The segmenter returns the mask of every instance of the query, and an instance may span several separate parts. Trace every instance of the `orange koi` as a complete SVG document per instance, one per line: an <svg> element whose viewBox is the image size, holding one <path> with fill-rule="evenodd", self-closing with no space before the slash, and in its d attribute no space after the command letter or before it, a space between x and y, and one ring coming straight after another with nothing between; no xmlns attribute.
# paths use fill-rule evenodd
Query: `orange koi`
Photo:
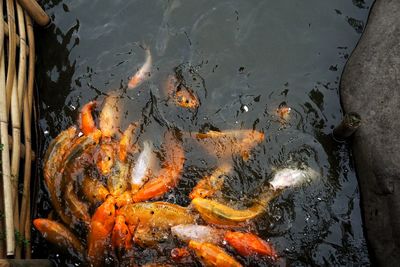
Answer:
<svg viewBox="0 0 400 267"><path fill-rule="evenodd" d="M90 230L88 236L88 249L87 251L89 260L92 266L102 266L105 254L105 249L107 241L112 231L115 221L115 201L113 197L109 196L106 200L95 212L92 218L90 226Z"/></svg>
<svg viewBox="0 0 400 267"><path fill-rule="evenodd" d="M275 258L277 254L274 248L268 243L262 239L255 235L250 233L235 232L227 231L224 236L224 240L237 251L240 255L244 256L255 255L255 254L265 256L269 256Z"/></svg>
<svg viewBox="0 0 400 267"><path fill-rule="evenodd" d="M217 246L210 243L203 243L191 240L189 243L189 248L193 249L197 256L202 262L205 266L227 267L236 267L243 266L221 248Z"/></svg>
<svg viewBox="0 0 400 267"><path fill-rule="evenodd" d="M51 243L66 249L72 248L75 252L81 255L84 255L85 251L84 247L76 236L66 227L60 223L47 219L36 219L32 221L34 225L37 230L40 231L44 238Z"/></svg>
<svg viewBox="0 0 400 267"><path fill-rule="evenodd" d="M232 154L237 154L241 155L243 159L247 160L249 157L250 150L263 141L265 136L264 133L254 130L227 130L220 132L211 130L205 133L198 133L195 135L197 140L202 144L209 153L214 154L221 158L231 157Z"/></svg>
<svg viewBox="0 0 400 267"><path fill-rule="evenodd" d="M146 53L146 58L145 62L142 66L129 81L128 84L128 89L133 89L140 85L143 82L150 76L150 74L152 66L152 58L151 54L150 49L147 48L145 49Z"/></svg>
<svg viewBox="0 0 400 267"><path fill-rule="evenodd" d="M128 250L132 248L132 237L131 233L128 228L128 227L125 222L125 217L121 215L117 215L115 221L115 223L112 234L112 246L117 249L119 250L123 249Z"/></svg>
<svg viewBox="0 0 400 267"><path fill-rule="evenodd" d="M224 182L224 178L223 175L229 172L232 168L233 167L227 164L223 164L223 165L219 167L209 176L207 176L198 182L196 186L193 189L189 196L190 200L198 197L203 198L205 198L213 196L216 192L220 191L222 187Z"/></svg>
<svg viewBox="0 0 400 267"><path fill-rule="evenodd" d="M241 223L254 218L258 216L263 213L266 209L270 201L278 195L280 191L272 190L267 190L262 193L258 200L250 207L242 210L234 209L228 206L213 200L206 199L200 198L194 198L191 203L194 207L199 213L202 218L209 223L223 225L237 225Z"/></svg>
<svg viewBox="0 0 400 267"><path fill-rule="evenodd" d="M119 154L118 154L120 162L126 162L128 154L129 153L135 153L138 149L137 145L133 141L133 133L137 128L138 125L135 123L131 123L128 127L124 132L120 140L119 145Z"/></svg>
<svg viewBox="0 0 400 267"><path fill-rule="evenodd" d="M170 75L167 79L166 84L165 86L168 94L175 102L178 106L185 108L194 109L199 107L200 103L199 99L195 93L189 88L186 87L183 83L178 81L175 75Z"/></svg>
<svg viewBox="0 0 400 267"><path fill-rule="evenodd" d="M80 115L80 127L84 135L87 135L91 133L97 129L94 119L92 115L92 111L96 106L96 102L94 101L90 101L89 103L85 104L81 110Z"/></svg>

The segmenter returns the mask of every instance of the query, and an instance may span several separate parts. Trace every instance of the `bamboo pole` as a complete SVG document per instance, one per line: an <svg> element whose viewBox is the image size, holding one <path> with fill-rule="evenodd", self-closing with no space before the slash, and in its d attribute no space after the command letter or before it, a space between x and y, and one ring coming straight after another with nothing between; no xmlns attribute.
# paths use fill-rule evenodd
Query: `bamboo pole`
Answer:
<svg viewBox="0 0 400 267"><path fill-rule="evenodd" d="M30 114L32 109L33 89L34 82L35 64L35 41L34 36L33 25L32 20L29 15L25 14L27 34L28 35L29 51L29 58L28 79L28 92L29 108L29 112Z"/></svg>
<svg viewBox="0 0 400 267"><path fill-rule="evenodd" d="M8 47L8 58L6 82L6 102L7 112L8 114L11 101L11 95L14 78L15 72L15 64L16 44L15 37L16 33L15 24L15 17L14 5L13 0L6 0L7 14L9 30Z"/></svg>
<svg viewBox="0 0 400 267"><path fill-rule="evenodd" d="M30 241L30 230L31 226L30 211L29 203L30 205L30 200L31 160L31 153L30 155L31 147L31 117L32 103L33 91L35 55L35 49L34 40L33 27L31 19L29 15L25 14L27 32L28 34L28 40L30 53L29 54L28 82L27 87L27 92L24 97L24 131L25 155L24 178L22 200L21 214L20 219L20 232L23 238L28 241L26 248L26 256L29 256L31 248ZM29 231L29 234L26 232Z"/></svg>
<svg viewBox="0 0 400 267"><path fill-rule="evenodd" d="M50 23L50 19L48 15L46 13L35 0L18 0L19 4L26 10L29 15L37 24L41 26L45 26L49 24Z"/></svg>
<svg viewBox="0 0 400 267"><path fill-rule="evenodd" d="M24 125L25 145L26 153L27 157L25 158L24 173L23 191L22 195L21 214L20 219L19 230L22 240L26 240L25 230L27 226L26 225L30 219L28 216L29 212L30 186L31 164L31 159L28 151L32 150L31 149L31 135L30 131L31 125L31 115L29 109L29 103L28 94L25 94L24 97Z"/></svg>
<svg viewBox="0 0 400 267"><path fill-rule="evenodd" d="M5 233L6 233L5 228L5 223L4 219L5 219L4 215L5 213L4 198L3 194L4 190L3 187L3 183L1 183L0 198L0 212L1 210L0 225L1 236L0 243L0 256L1 258L5 258L6 254ZM2 73L4 73L4 68L3 64L0 63L0 100L1 105L0 108L0 113L3 113L2 108L5 105L4 100L2 97L4 88L4 84L2 79L1 78L1 77L5 78L1 74ZM3 60L2 58L4 42L4 24L0 24L0 62ZM0 16L2 17L4 16L3 11L3 0L0 0ZM2 124L0 121L0 144L2 144L2 138L3 134L1 128ZM2 167L3 169L3 164L1 163ZM3 178L2 174L1 176L0 174L1 178Z"/></svg>
<svg viewBox="0 0 400 267"><path fill-rule="evenodd" d="M11 175L9 154L8 133L8 121L7 100L5 82L5 66L4 60L5 56L3 42L4 44L4 26L3 23L0 27L0 53L1 57L0 68L0 132L1 136L0 140L3 145L2 156L2 164L4 207L5 214L6 240L6 249L7 255L13 255L15 246L14 227L13 216L11 179ZM0 14L3 14L3 2L4 1L0 0Z"/></svg>
<svg viewBox="0 0 400 267"><path fill-rule="evenodd" d="M27 218L28 218L25 222L25 237L28 242L25 243L25 259L31 259L32 255L31 242L31 219L30 198L30 191L29 193L28 201L28 205Z"/></svg>
<svg viewBox="0 0 400 267"><path fill-rule="evenodd" d="M6 257L6 251L5 236L4 213L5 215L4 208L3 187L3 186L2 182L1 184L0 182L0 214L1 212L0 221L0 259Z"/></svg>
<svg viewBox="0 0 400 267"><path fill-rule="evenodd" d="M12 146L14 146L16 141L18 142L18 147L13 148L13 160L19 161L20 153L19 155L20 148L20 115L23 109L23 101L24 93L24 89L26 82L26 55L25 28L24 13L20 5L16 3L18 23L18 30L20 37L19 61L18 64L18 83L15 75L14 78L14 85L18 99L18 114L15 119L18 120L19 132L18 139L14 141ZM19 205L18 178L19 164L15 164L17 169L15 169L16 173L11 175L15 178L14 191L14 221L16 232L19 231L19 223L20 225L19 216ZM15 254L15 259L21 259L21 245L23 244L19 243L16 247ZM24 159L28 161L28 158ZM14 166L13 163L12 161L12 166ZM14 153L18 155L14 155Z"/></svg>
<svg viewBox="0 0 400 267"><path fill-rule="evenodd" d="M18 100L17 83L16 75L14 78L12 91L11 106L11 112L12 134L13 142L12 146L11 163L11 173L12 187L13 207L14 233L18 232L19 228L19 214L18 191L18 186L20 155L20 147L21 131L20 112ZM20 253L19 255L15 254L18 259L20 258ZM19 244L17 242L16 246L17 248Z"/></svg>
<svg viewBox="0 0 400 267"><path fill-rule="evenodd" d="M21 113L22 113L23 101L23 97L26 78L26 63L27 57L26 59L27 54L26 52L28 51L26 47L26 32L25 27L24 12L21 6L17 3L17 10L18 26L19 38L16 40L20 40L19 58L18 79L18 92L19 108Z"/></svg>

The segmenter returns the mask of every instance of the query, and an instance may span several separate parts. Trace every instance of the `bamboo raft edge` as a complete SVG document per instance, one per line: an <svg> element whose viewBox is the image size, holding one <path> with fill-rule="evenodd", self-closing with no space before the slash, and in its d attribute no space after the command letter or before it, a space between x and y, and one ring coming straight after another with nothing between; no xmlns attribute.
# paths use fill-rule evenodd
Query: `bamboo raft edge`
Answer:
<svg viewBox="0 0 400 267"><path fill-rule="evenodd" d="M35 68L35 49L32 17L40 25L51 21L35 0L0 0L0 11L3 16L3 23L0 23L0 146L1 175L2 181L0 185L0 258L13 257L17 260L23 258L27 259L31 258L30 240L31 236L31 175L32 161L36 159L36 155L32 148L31 133L32 122L36 119L33 113L33 92ZM22 185L23 190L22 195L19 189Z"/></svg>

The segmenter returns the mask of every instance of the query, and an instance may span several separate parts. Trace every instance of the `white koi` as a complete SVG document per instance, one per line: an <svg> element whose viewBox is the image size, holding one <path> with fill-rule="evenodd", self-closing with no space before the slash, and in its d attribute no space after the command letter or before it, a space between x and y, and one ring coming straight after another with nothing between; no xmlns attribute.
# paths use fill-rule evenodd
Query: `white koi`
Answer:
<svg viewBox="0 0 400 267"><path fill-rule="evenodd" d="M276 172L272 180L272 181L269 182L272 187L276 190L299 185L304 182L309 181L317 177L318 173L314 170L310 168L304 169L305 170L299 169L286 168Z"/></svg>
<svg viewBox="0 0 400 267"><path fill-rule="evenodd" d="M188 242L192 240L199 242L206 242L216 244L222 241L223 237L223 231L214 228L209 226L200 225L192 224L188 224L186 225L177 225L172 227L171 230L172 234L174 235L184 242Z"/></svg>
<svg viewBox="0 0 400 267"><path fill-rule="evenodd" d="M135 74L129 81L128 85L128 89L133 89L140 85L143 82L149 78L152 66L152 56L149 48L147 48L145 49L146 53L146 59L144 64L143 65Z"/></svg>
<svg viewBox="0 0 400 267"><path fill-rule="evenodd" d="M153 164L154 158L154 156L152 150L152 143L149 141L145 141L143 144L143 149L139 156L135 165L132 170L131 175L131 183L132 191L136 191L141 187L143 186L147 179L147 175Z"/></svg>

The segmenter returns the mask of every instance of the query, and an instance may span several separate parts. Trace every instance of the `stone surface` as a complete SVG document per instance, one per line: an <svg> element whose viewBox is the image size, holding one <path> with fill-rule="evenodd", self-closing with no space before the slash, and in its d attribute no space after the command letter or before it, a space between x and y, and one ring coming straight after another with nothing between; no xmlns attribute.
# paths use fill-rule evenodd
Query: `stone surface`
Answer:
<svg viewBox="0 0 400 267"><path fill-rule="evenodd" d="M353 145L354 156L357 170L361 193L361 200L364 216L364 221L371 258L378 266L399 266L400 258L400 118L400 0L377 0L372 9L365 32L345 68L341 83L341 99L345 112L356 111L362 116L362 124L354 136Z"/></svg>

